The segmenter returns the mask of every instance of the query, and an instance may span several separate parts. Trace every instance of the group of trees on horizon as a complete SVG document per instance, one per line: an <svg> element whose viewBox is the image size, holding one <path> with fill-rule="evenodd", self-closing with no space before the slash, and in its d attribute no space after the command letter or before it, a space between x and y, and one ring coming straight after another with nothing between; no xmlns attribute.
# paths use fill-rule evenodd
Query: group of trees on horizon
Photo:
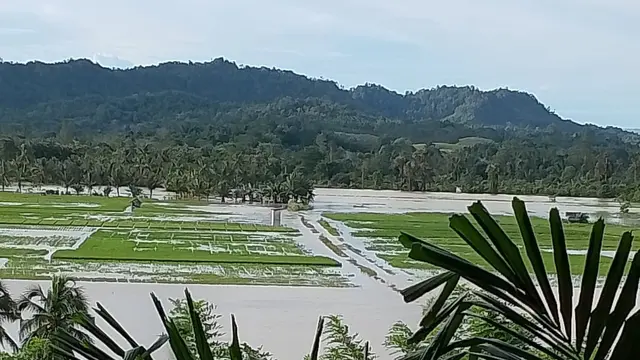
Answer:
<svg viewBox="0 0 640 360"><path fill-rule="evenodd" d="M272 143L260 143L255 146L232 143L194 147L184 144L160 145L149 140L127 137L111 142L62 142L57 139L27 139L7 138L0 140L0 185L3 189L11 184L22 190L27 182L34 187L45 185L60 185L66 192L92 194L97 186L111 186L115 193L122 186L134 186L148 189L151 196L155 189L164 188L183 197L208 198L212 196L246 202L286 203L292 201L306 203L313 200L313 187L392 189L408 191L441 191L454 192L458 188L469 193L506 193L568 196L617 197L630 201L640 200L640 151L621 148L596 148L583 139L564 152L552 147L543 147L533 141L512 140L499 143L482 141L473 145L443 149L433 144L413 144L406 139L400 138L380 146L377 151L365 152L354 151L327 134L319 134L311 145L295 149Z"/></svg>

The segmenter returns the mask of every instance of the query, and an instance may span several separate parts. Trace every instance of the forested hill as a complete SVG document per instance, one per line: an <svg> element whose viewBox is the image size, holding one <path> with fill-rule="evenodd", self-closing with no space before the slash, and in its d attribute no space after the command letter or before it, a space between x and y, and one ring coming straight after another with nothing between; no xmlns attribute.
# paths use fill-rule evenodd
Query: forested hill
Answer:
<svg viewBox="0 0 640 360"><path fill-rule="evenodd" d="M379 135L381 130L389 130L389 123L406 125L405 131L393 131L391 135L430 133L437 127L439 133L451 132L451 127L462 128L494 127L499 129L513 127L535 129L548 127L570 133L583 131L585 127L559 117L550 111L531 94L504 89L481 91L472 87L439 87L401 95L377 85L366 84L346 91L332 81L309 78L289 71L252 67L239 67L234 63L221 58L207 63L165 63L157 66L139 67L127 70L107 69L88 60L73 60L62 63L50 64L31 62L26 64L0 63L0 124L18 124L28 128L55 131L64 120L78 126L109 126L112 131L130 126L148 128L156 127L159 123L208 118L230 117L228 113L241 112L243 116L253 116L257 113L288 111L281 106L299 105L298 112L323 104L314 110L323 118L349 117L352 121L341 124L341 131ZM422 138L413 134L414 141L450 141L452 136ZM607 134L616 137L631 136L618 129L609 129ZM477 130L476 134L488 130ZM375 129L382 122L382 128Z"/></svg>

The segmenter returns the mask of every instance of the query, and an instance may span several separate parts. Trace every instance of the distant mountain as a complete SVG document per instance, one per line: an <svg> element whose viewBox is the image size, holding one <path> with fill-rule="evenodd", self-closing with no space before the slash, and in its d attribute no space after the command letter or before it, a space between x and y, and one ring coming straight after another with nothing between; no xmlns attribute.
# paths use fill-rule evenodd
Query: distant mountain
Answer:
<svg viewBox="0 0 640 360"><path fill-rule="evenodd" d="M627 129L625 130L631 132L635 133L640 134L640 129Z"/></svg>
<svg viewBox="0 0 640 360"><path fill-rule="evenodd" d="M630 141L638 141L640 137L616 128L602 128L581 125L561 118L538 101L533 94L505 89L482 91L472 87L441 86L402 95L378 85L367 84L346 90L333 81L309 78L289 71L260 67L238 66L232 62L220 58L208 63L187 63L171 62L158 65L125 69L109 69L88 60L74 60L53 64L31 62L26 64L0 63L0 124L37 129L54 129L64 122L90 127L114 124L115 128L134 125L154 128L160 120L173 123L196 118L202 123L225 116L231 123L239 120L230 113L247 112L247 106L256 106L262 113L271 112L273 120L281 116L282 102L299 105L298 114L327 123L332 116L348 116L351 120L338 126L342 132L381 135L393 124L394 135L407 133L418 141L453 140L460 134L472 136L494 130L525 129L530 132L555 130L567 133L574 133L591 130ZM122 60L102 57L96 59L109 67L108 60ZM443 136L436 138L428 137L435 129ZM323 104L315 109L310 111L309 104Z"/></svg>

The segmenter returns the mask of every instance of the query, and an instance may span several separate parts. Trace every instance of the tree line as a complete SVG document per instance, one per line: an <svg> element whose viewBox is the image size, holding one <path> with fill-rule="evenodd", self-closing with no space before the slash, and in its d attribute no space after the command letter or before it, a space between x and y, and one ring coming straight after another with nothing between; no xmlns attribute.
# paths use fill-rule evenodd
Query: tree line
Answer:
<svg viewBox="0 0 640 360"><path fill-rule="evenodd" d="M130 136L102 142L77 141L63 142L56 139L22 139L11 137L0 140L0 184L2 188L13 185L24 191L25 186L60 185L67 193L94 194L97 186L109 185L117 194L122 186L145 187L150 195L160 187L184 197L205 198L214 196L226 201L277 203L297 202L306 203L313 200L313 189L318 186L347 188L392 189L408 191L434 191L482 193L507 193L564 196L617 197L629 201L640 201L640 150L632 146L604 146L590 142L587 136L577 138L569 148L564 149L536 140L511 139L499 143L483 138L467 144L415 144L404 137L384 143L372 151L350 150L349 143L329 134L320 133L311 145L299 147L287 147L277 143L259 143L251 146L238 142L193 146L181 142L162 143Z"/></svg>
<svg viewBox="0 0 640 360"><path fill-rule="evenodd" d="M15 185L19 191L24 191L26 182L36 188L46 185L60 185L66 194L108 195L114 191L118 197L121 187L144 187L152 198L154 189L163 188L182 197L205 198L217 195L223 202L231 198L235 201L247 202L286 203L290 201L307 203L313 200L313 185L310 179L294 167L287 168L287 164L280 159L258 149L252 152L240 152L232 147L198 148L179 146L164 148L153 148L150 144L141 145L131 142L116 144L101 143L96 145L76 143L68 146L53 142L20 142L13 139L6 139L0 142L0 184L3 190L6 186ZM97 186L106 186L102 193L95 192Z"/></svg>

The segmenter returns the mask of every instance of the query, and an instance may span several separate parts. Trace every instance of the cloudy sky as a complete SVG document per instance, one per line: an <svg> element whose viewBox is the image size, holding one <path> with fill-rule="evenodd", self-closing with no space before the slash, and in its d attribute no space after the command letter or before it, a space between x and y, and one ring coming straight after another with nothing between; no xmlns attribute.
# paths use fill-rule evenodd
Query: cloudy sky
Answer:
<svg viewBox="0 0 640 360"><path fill-rule="evenodd" d="M133 64L152 64L169 60L205 61L222 56L241 64L275 66L313 76L333 79L347 87L373 81L400 92L444 84L473 85L485 89L505 87L530 91L562 116L580 122L640 128L640 73L638 69L640 50L640 2L633 0L449 0L179 0L7 0L0 2L0 56L5 60L24 62L30 60L56 61L71 58L90 58L109 66L129 66Z"/></svg>

